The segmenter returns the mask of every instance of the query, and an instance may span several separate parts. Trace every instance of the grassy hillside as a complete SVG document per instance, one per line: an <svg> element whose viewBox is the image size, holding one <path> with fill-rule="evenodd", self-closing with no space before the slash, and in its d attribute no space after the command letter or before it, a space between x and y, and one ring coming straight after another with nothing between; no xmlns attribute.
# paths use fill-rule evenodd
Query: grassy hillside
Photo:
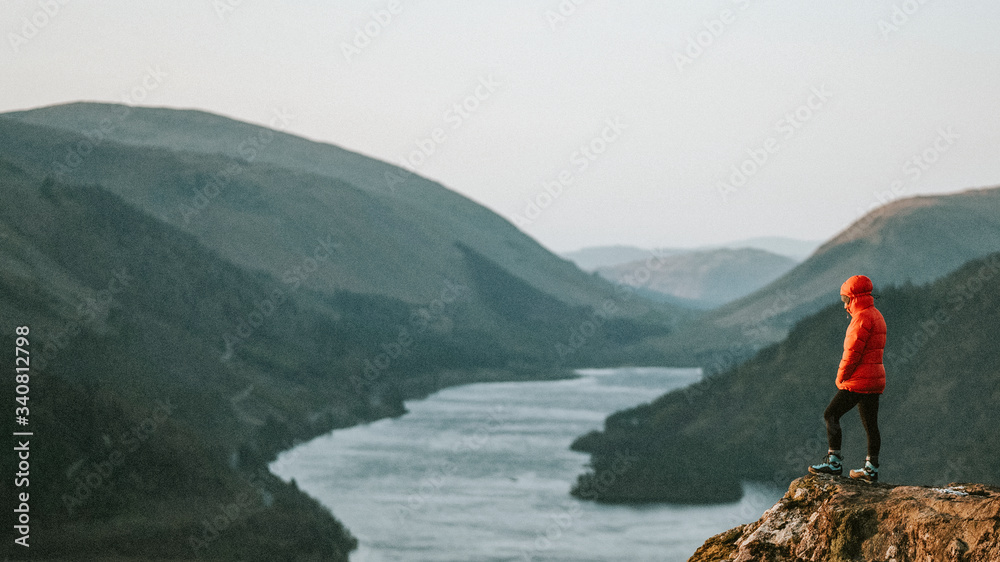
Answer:
<svg viewBox="0 0 1000 562"><path fill-rule="evenodd" d="M288 559L291 553L342 561L356 542L322 506L267 473L265 461L295 437L402 411L398 402L375 406L364 396L346 396L346 373L331 368L330 354L315 356L296 324L322 323L324 313L285 314L307 302L292 296L223 362L220 335L232 330L231 319L247 314L279 286L269 276L244 272L201 247L196 240L143 215L99 187L68 185L32 176L0 160L2 182L0 300L3 340L13 347L15 326L29 326L31 452L32 558L90 559L98 554L147 559L208 557L223 559ZM4 455L0 463L5 473L14 474L13 455ZM13 385L4 389L5 402L12 403Z"/></svg>
<svg viewBox="0 0 1000 562"><path fill-rule="evenodd" d="M320 290L339 289L390 296L414 304L425 304L439 295L444 274L453 281L464 282L464 255L454 246L461 242L541 291L554 296L572 306L596 306L614 294L612 286L558 258L496 214L442 186L398 167L336 147L200 111L126 107L112 104L78 103L0 115L0 151L27 169L65 177L69 181L101 184L137 207L191 234L235 263L282 273L293 256L309 252L320 238L337 244L335 265L306 283ZM624 315L645 315L650 304L633 301L621 308ZM275 128L288 127L290 116L272 121ZM661 304L656 310L672 315L681 313ZM93 145L84 156L78 149Z"/></svg>
<svg viewBox="0 0 1000 562"><path fill-rule="evenodd" d="M613 285L558 258L494 214L433 182L411 178L417 192L403 196L380 188L378 171L395 170L391 166L329 146L200 112L134 109L97 143L71 130L122 107L96 104L75 104L26 113L38 121L41 114L65 125L58 128L29 123L22 114L0 115L0 153L31 173L103 186L144 212L190 234L225 259L248 269L265 271L277 278L329 296L340 291L392 298L424 311L461 286L473 291L446 307L445 323L438 326L458 334L514 332L546 363L565 361L557 349L584 321L572 316L563 319L559 337L536 337L531 326L514 324L477 294L476 266L466 248L497 266L507 276L576 310L596 311L613 303L615 323L605 323L605 331L620 323L637 322L640 331L664 335L691 317L691 312L639 298L623 298ZM212 152L201 134L218 140L221 151L245 134L266 132L271 140L250 159ZM573 354L580 364L608 362L598 334ZM659 347L637 343L636 349L617 349L624 356L668 360ZM68 153L90 141L88 154L67 171L63 168ZM192 139L183 151L172 148L184 134ZM154 137L151 127L163 125L163 138ZM174 115L177 123L166 125L166 115ZM116 135L136 145L112 141ZM514 363L529 362L516 356Z"/></svg>
<svg viewBox="0 0 1000 562"><path fill-rule="evenodd" d="M797 321L820 310L829 302L836 301L840 285L851 275L864 274L872 278L877 286L927 283L943 276L967 261L984 256L1000 248L1000 188L971 190L949 195L914 197L895 201L872 211L819 248L807 259L776 280L747 296L711 311L687 326L660 340L657 344L668 354L687 358L689 364L701 366L714 373L732 368L762 347L782 340Z"/></svg>
<svg viewBox="0 0 1000 562"><path fill-rule="evenodd" d="M604 430L580 437L573 448L591 453L594 472L581 476L574 493L588 498L595 487L601 487L600 500L615 502L716 502L737 500L742 480L764 481L784 486L827 452L822 412L835 392L834 380L848 317L838 302L798 322L784 341L765 348L745 363L684 390L672 392L647 405L615 413L606 420ZM880 423L882 437L881 474L885 481L912 484L940 484L958 480L1000 484L1000 470L994 461L1000 456L999 425L994 408L1000 397L1000 347L995 336L1000 330L1000 253L970 262L930 285L878 288L876 306L883 312L889 328L886 358L887 388L881 400ZM864 433L854 411L843 417L846 464L862 466L864 459ZM637 459L621 473L611 468L619 451ZM601 483L601 475L607 471L614 476Z"/></svg>

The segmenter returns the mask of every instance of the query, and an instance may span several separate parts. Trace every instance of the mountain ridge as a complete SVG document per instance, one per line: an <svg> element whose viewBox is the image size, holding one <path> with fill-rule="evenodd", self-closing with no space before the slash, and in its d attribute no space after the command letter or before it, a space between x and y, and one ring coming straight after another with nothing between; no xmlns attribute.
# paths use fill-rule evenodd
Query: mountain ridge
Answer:
<svg viewBox="0 0 1000 562"><path fill-rule="evenodd" d="M94 152L115 141L126 147L142 147L178 153L181 161L185 152L209 157L201 160L211 162L194 177L180 178L188 183L184 197L174 197L167 206L164 201L141 201L122 186L109 185L147 211L185 229L189 229L180 210L182 205L192 206L197 196L214 184L223 183L221 191L197 214L198 222L218 219L217 212L241 185L247 192L255 186L242 186L267 164L279 167L269 173L292 186L311 183L313 192L322 188L325 179L333 179L339 196L358 189L352 200L371 209L398 215L405 212L409 219L392 219L393 226L425 240L461 240L548 293L555 293L571 304L597 303L614 293L609 284L601 285L563 260L549 260L549 252L496 214L438 184L396 166L355 154L334 145L316 142L205 112L186 110L131 108L126 116L113 120L114 127L104 133L100 124L124 108L107 104L71 104L0 115L0 119L50 128L71 134L59 143L64 150L87 140L83 132L102 131ZM408 282L393 288L392 296L415 302L433 298L434 289L412 282L423 277L401 270L389 276L371 277L378 282L409 276ZM49 172L64 159L63 150L49 151L51 159L19 151L20 163ZM89 168L95 158L92 154L71 169L75 181L101 183ZM405 186L390 190L384 180L386 174L405 179ZM241 170L223 182L213 181L217 175L234 166ZM371 231L389 232L379 217L370 215L375 222ZM211 122L208 135L187 121ZM350 288L371 287L369 280L359 277ZM383 263L406 263L406 254L399 254ZM252 151L240 151L240 143L252 140ZM460 269L455 252L446 267ZM134 181L153 182L137 172ZM302 174L313 174L313 180L305 181ZM392 251L384 242L380 251ZM214 158L221 154L225 159L222 163ZM417 296L409 292L417 290L425 291ZM336 215L351 219L352 213ZM366 261L355 255L358 265ZM438 251L435 255L448 255L447 251ZM70 114L76 118L62 122ZM352 237L344 235L342 244Z"/></svg>
<svg viewBox="0 0 1000 562"><path fill-rule="evenodd" d="M793 259L797 262L803 261L819 247L821 242L776 236L749 238L726 243L683 248L677 247L646 249L629 245L590 246L571 251L559 252L561 256L577 264L582 270L591 271L603 267L613 267L632 261L644 259L651 256L660 257L724 249L736 250L744 248L751 248L761 250Z"/></svg>
<svg viewBox="0 0 1000 562"><path fill-rule="evenodd" d="M629 285L660 293L702 309L711 309L744 296L774 280L790 270L797 262L790 258L755 248L721 249L693 251L677 255L659 256L641 261L626 263L618 266L597 268L596 272L610 281ZM648 279L636 279L634 272L644 265L651 271Z"/></svg>

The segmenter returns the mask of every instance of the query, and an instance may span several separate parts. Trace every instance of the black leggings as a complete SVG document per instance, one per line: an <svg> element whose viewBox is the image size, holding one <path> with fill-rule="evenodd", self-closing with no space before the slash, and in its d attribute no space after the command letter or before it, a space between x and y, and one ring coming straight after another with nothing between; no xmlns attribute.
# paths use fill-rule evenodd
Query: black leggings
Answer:
<svg viewBox="0 0 1000 562"><path fill-rule="evenodd" d="M840 389L833 398L824 413L830 450L840 450L842 442L842 431L839 421L842 416L857 404L861 420L867 435L867 447L868 455L877 463L881 443L878 422L879 394L867 394L857 393Z"/></svg>

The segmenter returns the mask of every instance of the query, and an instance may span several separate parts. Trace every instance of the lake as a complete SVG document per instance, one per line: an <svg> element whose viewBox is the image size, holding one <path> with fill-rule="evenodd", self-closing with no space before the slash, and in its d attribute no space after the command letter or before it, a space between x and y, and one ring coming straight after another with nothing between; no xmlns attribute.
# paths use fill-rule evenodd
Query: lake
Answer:
<svg viewBox="0 0 1000 562"><path fill-rule="evenodd" d="M578 500L567 493L590 458L567 448L576 437L602 426L607 414L650 401L667 391L700 381L700 369L649 368L579 369L580 378L554 381L469 384L440 391L425 399L406 402L407 415L332 432L283 453L271 465L272 472L286 481L294 479L299 487L331 510L359 540L359 549L351 554L351 561L505 561L509 560L594 561L631 560L684 561L710 536L757 518L780 498L784 490L746 482L741 503L705 506L648 505L644 506L609 506Z"/></svg>

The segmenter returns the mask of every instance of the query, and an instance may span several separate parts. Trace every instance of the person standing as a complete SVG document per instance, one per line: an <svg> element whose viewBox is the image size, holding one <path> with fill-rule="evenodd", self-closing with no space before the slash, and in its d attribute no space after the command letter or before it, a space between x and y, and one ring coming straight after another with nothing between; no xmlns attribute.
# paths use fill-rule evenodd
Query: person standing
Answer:
<svg viewBox="0 0 1000 562"><path fill-rule="evenodd" d="M824 412L829 448L828 453L823 462L809 467L809 473L841 475L843 458L841 454L842 432L839 419L856 405L867 436L867 458L864 468L850 471L850 478L871 482L878 482L879 454L881 442L878 424L879 399L885 388L886 376L883 364L883 357L887 330L884 318L874 305L872 280L863 275L854 275L842 284L840 292L842 301L851 318L845 337L843 354L836 377L837 392Z"/></svg>

